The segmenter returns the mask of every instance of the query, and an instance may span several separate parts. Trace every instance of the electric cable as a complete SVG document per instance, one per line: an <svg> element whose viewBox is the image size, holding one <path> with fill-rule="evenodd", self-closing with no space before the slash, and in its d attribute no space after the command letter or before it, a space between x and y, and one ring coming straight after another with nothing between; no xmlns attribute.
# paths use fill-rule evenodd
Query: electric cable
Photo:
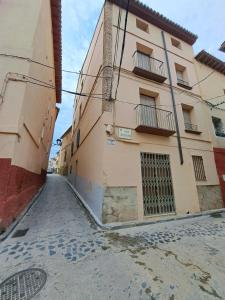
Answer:
<svg viewBox="0 0 225 300"><path fill-rule="evenodd" d="M124 32L122 45L121 52L120 62L119 66L118 77L116 89L115 94L115 98L116 100L118 89L120 79L120 75L122 63L124 53L125 43L126 34L127 30L126 31L127 27L127 23L128 17L129 6L130 0L127 0L127 4L126 11L125 19Z"/></svg>

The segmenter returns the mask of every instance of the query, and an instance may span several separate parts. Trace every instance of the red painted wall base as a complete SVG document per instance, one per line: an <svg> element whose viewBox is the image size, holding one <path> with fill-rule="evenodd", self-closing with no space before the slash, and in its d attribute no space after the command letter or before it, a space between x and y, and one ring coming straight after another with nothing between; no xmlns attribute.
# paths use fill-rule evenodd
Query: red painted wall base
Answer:
<svg viewBox="0 0 225 300"><path fill-rule="evenodd" d="M5 228L9 226L24 209L45 181L46 177L46 171L43 170L41 174L37 174L29 171L17 166L11 165L11 159L0 158L0 231Z"/></svg>
<svg viewBox="0 0 225 300"><path fill-rule="evenodd" d="M214 148L214 155L217 171L220 183L223 200L224 205L225 207L225 181L223 179L223 175L225 175L225 149L223 148Z"/></svg>

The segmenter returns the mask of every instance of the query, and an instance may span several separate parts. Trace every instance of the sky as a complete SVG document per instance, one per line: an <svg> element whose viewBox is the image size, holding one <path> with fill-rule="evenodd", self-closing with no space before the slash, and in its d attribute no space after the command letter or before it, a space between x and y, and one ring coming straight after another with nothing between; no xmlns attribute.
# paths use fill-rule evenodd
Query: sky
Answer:
<svg viewBox="0 0 225 300"><path fill-rule="evenodd" d="M213 55L225 61L225 54L219 51L218 48L225 39L225 0L142 0L143 3L194 33L197 34L198 38L194 46L195 54L204 49ZM62 69L69 70L80 71L86 54L102 7L104 2L103 0L62 0ZM53 140L53 144L61 136L72 123L74 96L62 92L62 104L59 105L60 111L56 122ZM76 91L76 87L78 76L75 74L63 73L62 88L72 91ZM53 146L51 150L51 157L59 150L57 146Z"/></svg>

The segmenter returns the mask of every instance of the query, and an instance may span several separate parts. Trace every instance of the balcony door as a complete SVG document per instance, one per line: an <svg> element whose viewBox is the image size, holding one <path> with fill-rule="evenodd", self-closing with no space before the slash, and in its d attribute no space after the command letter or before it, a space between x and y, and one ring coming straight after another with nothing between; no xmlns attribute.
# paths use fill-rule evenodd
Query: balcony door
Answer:
<svg viewBox="0 0 225 300"><path fill-rule="evenodd" d="M142 124L146 125L144 126L154 127L158 127L157 121L156 102L154 97L152 97L144 95L140 95L140 102L142 106L141 111L141 116Z"/></svg>
<svg viewBox="0 0 225 300"><path fill-rule="evenodd" d="M150 56L141 52L137 52L137 57L138 67L145 70L150 71L151 71L150 58Z"/></svg>

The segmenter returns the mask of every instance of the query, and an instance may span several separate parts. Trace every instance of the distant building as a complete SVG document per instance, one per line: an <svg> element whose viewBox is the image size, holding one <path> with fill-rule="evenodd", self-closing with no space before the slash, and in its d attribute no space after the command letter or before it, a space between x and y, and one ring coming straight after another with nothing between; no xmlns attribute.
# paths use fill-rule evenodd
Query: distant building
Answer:
<svg viewBox="0 0 225 300"><path fill-rule="evenodd" d="M58 168L58 173L62 175L67 176L70 171L71 154L73 150L73 145L71 141L71 134L72 126L70 126L63 134L60 139L61 139L62 142L59 153Z"/></svg>
<svg viewBox="0 0 225 300"><path fill-rule="evenodd" d="M60 151L57 151L56 155L55 156L55 173L58 174L59 174L59 165Z"/></svg>
<svg viewBox="0 0 225 300"><path fill-rule="evenodd" d="M4 229L11 223L26 206L44 182L48 163L49 153L52 143L52 136L58 111L55 104L61 102L61 0L42 0L34 1L22 0L18 1L14 0L10 1L2 0L0 4L0 17L1 21L0 32L0 129L0 227Z"/></svg>
<svg viewBox="0 0 225 300"><path fill-rule="evenodd" d="M214 156L220 144L223 148L224 137L219 137L213 130L211 117L224 119L224 113L214 110L210 112L209 103L202 100L217 96L225 87L223 74L217 69L212 81L204 80L205 90L199 82L217 62L212 60L211 66L201 68L195 57L193 49L197 36L138 1L130 0L124 52L119 84L117 84L122 47L127 1L110 0L105 2L83 65L77 88L78 93L83 92L91 95L86 97L76 96L72 132L74 147L71 163L72 171L68 178L100 221L104 223L131 221L145 221L152 217L159 218L196 212L223 207L220 183L225 170L219 171L220 181L217 172L218 168L217 157L215 164ZM223 157L219 161L225 163L225 153L220 152ZM86 74L96 75L96 77L86 76ZM219 129L215 119L214 126Z"/></svg>
<svg viewBox="0 0 225 300"><path fill-rule="evenodd" d="M57 157L53 157L49 159L47 172L50 173L57 173Z"/></svg>

